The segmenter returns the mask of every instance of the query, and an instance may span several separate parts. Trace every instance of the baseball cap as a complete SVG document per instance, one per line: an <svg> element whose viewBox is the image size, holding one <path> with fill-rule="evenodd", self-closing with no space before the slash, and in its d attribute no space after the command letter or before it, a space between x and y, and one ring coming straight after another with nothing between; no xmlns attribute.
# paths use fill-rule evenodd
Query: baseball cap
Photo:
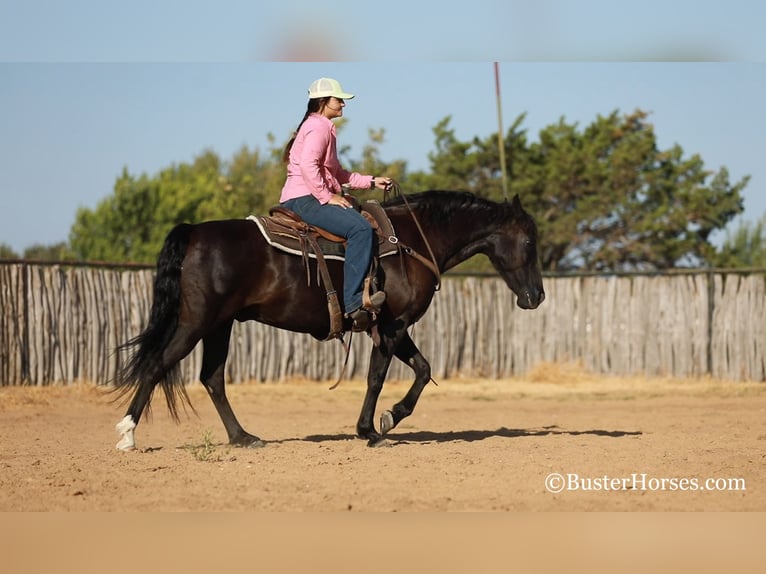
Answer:
<svg viewBox="0 0 766 574"><path fill-rule="evenodd" d="M311 84L308 91L310 99L332 96L341 99L352 99L355 95L344 92L339 82L335 79L322 77L316 80Z"/></svg>

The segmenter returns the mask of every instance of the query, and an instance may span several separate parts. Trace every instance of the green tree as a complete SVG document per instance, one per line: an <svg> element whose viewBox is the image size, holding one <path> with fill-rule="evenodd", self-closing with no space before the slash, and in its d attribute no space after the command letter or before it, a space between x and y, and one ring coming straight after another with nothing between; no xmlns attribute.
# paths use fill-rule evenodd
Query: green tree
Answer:
<svg viewBox="0 0 766 574"><path fill-rule="evenodd" d="M5 243L0 243L0 259L19 259L18 254L13 250L11 246Z"/></svg>
<svg viewBox="0 0 766 574"><path fill-rule="evenodd" d="M152 178L145 174L134 176L125 169L115 183L114 193L100 202L94 210L83 208L79 209L70 233L70 244L74 256L81 259L116 261L129 261L149 263L155 261L165 237L172 227L179 223L188 222L194 223L214 219L239 218L265 211L268 207L277 203L284 178L284 168L279 161L280 150L270 135L271 146L264 156L258 149L251 151L246 147L241 148L229 162L224 162L214 151L206 150L190 163L183 163L164 169Z"/></svg>
<svg viewBox="0 0 766 574"><path fill-rule="evenodd" d="M519 168L511 187L525 199L525 205L536 215L541 232L541 257L543 268L550 270L584 269L605 271L666 269L677 266L710 264L715 252L709 236L743 211L741 193L749 178L731 185L726 168L711 174L697 154L686 159L679 144L667 150L658 150L653 126L646 121L647 113L637 110L633 114L601 116L583 131L563 120L541 131L540 142L530 145L530 157Z"/></svg>
<svg viewBox="0 0 766 574"><path fill-rule="evenodd" d="M78 209L74 223L70 231L70 248L77 259L120 262L131 261L149 263L156 255L159 248L157 237L161 232L156 228L158 219L163 216L159 208L160 199L159 182L153 181L145 175L137 178L129 174L125 168L115 184L114 194L101 201L94 210L83 208ZM170 228L165 227L163 232L167 233Z"/></svg>
<svg viewBox="0 0 766 574"><path fill-rule="evenodd" d="M257 149L251 151L246 147L241 148L228 165L227 176L230 190L223 189L227 196L224 200L226 204L225 214L229 217L238 217L259 213L264 213L272 206L278 203L281 190L285 180L285 168L281 161L282 150L285 144L277 145L275 137L268 133L269 149L264 153Z"/></svg>
<svg viewBox="0 0 766 574"><path fill-rule="evenodd" d="M370 128L368 132L369 140L362 150L361 160L348 159L344 167L349 171L354 171L365 174L390 177L400 183L406 179L407 165L404 160L395 160L391 162L386 162L381 159L379 146L385 142L385 129L375 130ZM359 195L359 200L374 199L381 201L380 191L372 191L366 194ZM356 194L352 189L352 194Z"/></svg>
<svg viewBox="0 0 766 574"><path fill-rule="evenodd" d="M471 192L477 195L499 201L505 199L503 193L501 164L496 132L484 139L477 137L468 142L462 142L456 137L454 129L450 125L451 117L447 116L433 128L436 149L429 154L430 172L417 172L406 175L408 191L421 191L429 189L462 190ZM509 181L515 178L516 166L524 163L528 155L526 131L521 126L526 116L522 113L514 121L503 137L503 141Z"/></svg>
<svg viewBox="0 0 766 574"><path fill-rule="evenodd" d="M518 116L502 138L508 167L508 198L517 192L540 227L539 253L544 270L598 270L663 269L680 265L707 265L716 261L716 251L710 242L711 233L723 229L743 209L740 193L750 178L731 183L726 168L711 173L697 154L687 158L679 144L665 150L658 149L655 134L645 112L638 110L630 114L601 116L583 129L562 119L540 131L538 141L529 141L523 125L524 115ZM92 209L80 208L70 234L70 246L75 258L153 263L168 231L177 223L241 217L263 212L278 202L286 171L281 159L283 145L271 133L267 150L241 148L228 163L207 149L190 163L175 164L154 176L130 174L125 168L115 184L114 193ZM342 164L349 170L395 177L407 194L427 189L465 190L496 200L505 199L496 134L461 142L447 117L434 126L435 150L429 154L430 171L408 173L405 160L383 161L379 151L386 135L383 129L369 131L369 141L355 160L348 145L339 149ZM485 258L473 258L461 270L490 270Z"/></svg>
<svg viewBox="0 0 766 574"><path fill-rule="evenodd" d="M742 211L741 191L748 182L748 176L733 185L725 168L716 173L708 171L699 155L686 158L679 144L663 151L658 148L654 131L644 111L621 115L616 111L605 117L600 116L584 130L562 119L540 131L538 142L528 142L526 132L521 126L525 116L517 117L503 139L509 174L510 194L519 193L525 206L536 218L540 231L540 258L545 270L600 270L663 269L681 265L705 265L712 261L716 250L709 240L713 232L724 228L731 219ZM430 155L431 173L409 175L407 188L413 191L430 188L463 189L497 200L503 198L497 134L467 142L457 139L448 116L434 128L437 149ZM460 268L485 269L487 264L470 261Z"/></svg>
<svg viewBox="0 0 766 574"><path fill-rule="evenodd" d="M39 244L35 244L29 247L24 250L23 258L26 259L41 261L64 261L72 258L67 242L58 242L58 243L47 245Z"/></svg>
<svg viewBox="0 0 766 574"><path fill-rule="evenodd" d="M754 224L743 221L733 233L727 233L723 244L715 257L715 263L716 267L729 268L755 267L766 268L766 214Z"/></svg>

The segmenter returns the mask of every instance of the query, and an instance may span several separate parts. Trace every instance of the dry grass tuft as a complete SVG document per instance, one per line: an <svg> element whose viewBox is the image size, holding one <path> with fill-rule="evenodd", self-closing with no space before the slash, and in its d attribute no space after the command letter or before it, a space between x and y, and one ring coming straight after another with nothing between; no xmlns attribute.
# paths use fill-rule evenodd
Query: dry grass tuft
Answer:
<svg viewBox="0 0 766 574"><path fill-rule="evenodd" d="M539 363L530 371L521 378L533 383L565 384L589 383L604 377L593 373L587 369L581 361L576 362L548 363Z"/></svg>
<svg viewBox="0 0 766 574"><path fill-rule="evenodd" d="M107 396L106 387L82 381L66 385L62 384L56 384L44 386L6 386L0 387L0 411L6 410L10 408L17 408L43 406L56 406L56 401L63 397L76 396L84 400L100 400Z"/></svg>

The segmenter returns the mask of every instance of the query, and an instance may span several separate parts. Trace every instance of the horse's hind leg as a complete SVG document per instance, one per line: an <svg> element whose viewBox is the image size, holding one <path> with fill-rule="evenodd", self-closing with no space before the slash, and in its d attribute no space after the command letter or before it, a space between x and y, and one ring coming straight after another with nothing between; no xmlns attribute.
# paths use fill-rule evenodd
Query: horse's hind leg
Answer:
<svg viewBox="0 0 766 574"><path fill-rule="evenodd" d="M394 405L393 409L382 412L380 421L381 433L384 435L397 425L401 420L411 415L422 392L431 379L431 369L430 365L413 342L409 335L405 333L395 352L396 357L413 369L416 377L413 384L403 399Z"/></svg>
<svg viewBox="0 0 766 574"><path fill-rule="evenodd" d="M207 391L225 427L230 444L234 445L254 448L265 445L258 437L246 432L238 421L231 407L225 392L225 364L228 353L232 326L232 322L229 322L203 338L203 358L200 379Z"/></svg>
<svg viewBox="0 0 766 574"><path fill-rule="evenodd" d="M135 392L124 417L115 427L121 439L116 445L117 449L127 451L135 449L135 429L144 411L150 404L155 387L162 381L167 381L169 386L165 390L172 416L177 417L175 410L175 401L169 393L173 392L170 387L175 386L182 388L183 382L178 379L179 362L189 354L199 340L199 336L192 330L180 326L157 360L144 345L138 352L140 361L146 365L142 368L141 377L136 382Z"/></svg>

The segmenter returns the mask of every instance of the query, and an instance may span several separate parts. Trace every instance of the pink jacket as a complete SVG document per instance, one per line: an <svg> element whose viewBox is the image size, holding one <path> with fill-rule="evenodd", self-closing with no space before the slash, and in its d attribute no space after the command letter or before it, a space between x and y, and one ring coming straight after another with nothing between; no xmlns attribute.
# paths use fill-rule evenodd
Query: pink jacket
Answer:
<svg viewBox="0 0 766 574"><path fill-rule="evenodd" d="M312 194L324 205L328 202L333 193L340 193L342 184L348 184L351 188L362 189L370 187L372 176L344 171L337 158L335 125L331 120L315 113L309 116L300 128L290 151L287 169L287 178L282 190L280 202Z"/></svg>

